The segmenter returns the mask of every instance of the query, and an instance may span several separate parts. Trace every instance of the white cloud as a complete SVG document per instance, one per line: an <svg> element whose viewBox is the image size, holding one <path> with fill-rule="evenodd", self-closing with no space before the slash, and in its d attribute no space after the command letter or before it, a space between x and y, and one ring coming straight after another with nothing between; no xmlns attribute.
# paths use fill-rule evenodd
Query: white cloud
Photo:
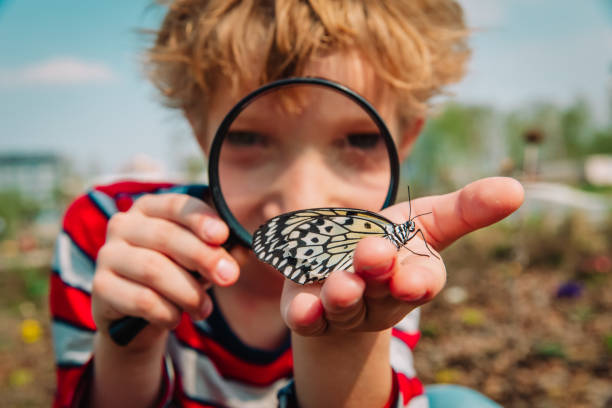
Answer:
<svg viewBox="0 0 612 408"><path fill-rule="evenodd" d="M0 85L8 86L21 85L58 85L107 82L113 80L115 77L111 68L102 63L81 60L73 57L58 57L43 61L16 69L10 70L0 70Z"/></svg>

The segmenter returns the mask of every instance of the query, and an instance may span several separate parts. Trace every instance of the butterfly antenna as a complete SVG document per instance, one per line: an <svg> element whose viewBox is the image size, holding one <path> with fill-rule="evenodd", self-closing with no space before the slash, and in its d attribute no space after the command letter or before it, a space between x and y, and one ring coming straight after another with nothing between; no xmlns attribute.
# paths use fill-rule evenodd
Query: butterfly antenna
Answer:
<svg viewBox="0 0 612 408"><path fill-rule="evenodd" d="M408 218L410 221L411 217L411 205L410 188L408 184L407 188L408 192L409 209L409 216Z"/></svg>
<svg viewBox="0 0 612 408"><path fill-rule="evenodd" d="M419 217L426 215L432 214L433 212L431 211L429 212L423 213L418 215L411 219L413 220Z"/></svg>

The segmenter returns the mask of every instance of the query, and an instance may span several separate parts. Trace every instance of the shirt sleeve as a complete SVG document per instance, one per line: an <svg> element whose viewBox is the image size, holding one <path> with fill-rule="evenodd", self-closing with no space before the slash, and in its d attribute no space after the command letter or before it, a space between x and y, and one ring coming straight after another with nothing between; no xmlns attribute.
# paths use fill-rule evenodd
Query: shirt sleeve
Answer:
<svg viewBox="0 0 612 408"><path fill-rule="evenodd" d="M111 215L118 211L115 199L101 191L93 189L87 194L76 199L67 210L62 223L62 229L57 238L50 280L50 307L52 320L51 324L56 367L57 385L53 407L86 407L94 363L93 352L93 342L96 328L91 311L91 291L97 253L105 241L107 222ZM172 399L174 378L171 361L166 357L162 363L164 382L158 406L163 407Z"/></svg>
<svg viewBox="0 0 612 408"><path fill-rule="evenodd" d="M62 225L62 230L57 238L50 282L50 307L52 319L51 325L56 366L57 386L54 403L54 407L63 407L78 406L77 401L87 387L87 379L91 377L93 340L96 328L91 313L91 288L95 265L95 256L105 237L106 218L87 196L82 196L75 201L66 212ZM101 237L96 237L95 233L102 233Z"/></svg>

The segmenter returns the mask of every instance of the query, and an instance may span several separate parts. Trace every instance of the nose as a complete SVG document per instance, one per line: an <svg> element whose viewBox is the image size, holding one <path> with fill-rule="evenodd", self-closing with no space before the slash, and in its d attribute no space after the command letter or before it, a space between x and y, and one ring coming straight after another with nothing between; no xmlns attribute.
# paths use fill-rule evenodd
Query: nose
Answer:
<svg viewBox="0 0 612 408"><path fill-rule="evenodd" d="M265 215L270 218L282 213L308 208L341 206L342 186L328 167L321 156L315 149L308 149L300 152L295 157L288 161L284 171L273 183L275 193L273 197L264 208Z"/></svg>

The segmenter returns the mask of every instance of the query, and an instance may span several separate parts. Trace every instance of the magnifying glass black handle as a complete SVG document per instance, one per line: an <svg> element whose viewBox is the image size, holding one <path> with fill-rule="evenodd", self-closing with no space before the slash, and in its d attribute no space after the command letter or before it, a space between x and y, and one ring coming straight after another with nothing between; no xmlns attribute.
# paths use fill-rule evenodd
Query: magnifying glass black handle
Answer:
<svg viewBox="0 0 612 408"><path fill-rule="evenodd" d="M149 322L143 318L130 316L126 316L112 322L109 327L109 334L115 343L121 346L124 346L128 344L137 336L139 332L149 324Z"/></svg>

